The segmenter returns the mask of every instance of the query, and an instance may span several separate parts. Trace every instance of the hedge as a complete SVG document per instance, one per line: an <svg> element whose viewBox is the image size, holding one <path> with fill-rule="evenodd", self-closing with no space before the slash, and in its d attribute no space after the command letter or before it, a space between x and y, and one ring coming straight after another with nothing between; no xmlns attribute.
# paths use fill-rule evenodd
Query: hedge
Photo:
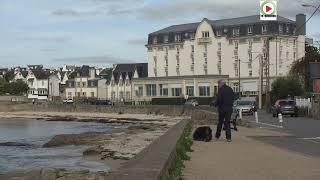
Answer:
<svg viewBox="0 0 320 180"><path fill-rule="evenodd" d="M184 105L186 101L184 98L179 97L177 98L152 98L152 105ZM214 97L191 97L193 98L189 98L189 100L194 99L198 101L199 105L208 105L214 101L215 101L216 98Z"/></svg>

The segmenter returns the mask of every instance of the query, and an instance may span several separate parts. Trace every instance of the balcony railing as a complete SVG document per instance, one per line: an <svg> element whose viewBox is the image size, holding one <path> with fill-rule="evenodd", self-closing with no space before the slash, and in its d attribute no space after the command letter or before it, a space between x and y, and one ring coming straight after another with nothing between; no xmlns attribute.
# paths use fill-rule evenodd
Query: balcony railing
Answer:
<svg viewBox="0 0 320 180"><path fill-rule="evenodd" d="M198 38L198 43L200 44L207 43L211 43L212 42L212 38L208 37L203 37L205 38Z"/></svg>

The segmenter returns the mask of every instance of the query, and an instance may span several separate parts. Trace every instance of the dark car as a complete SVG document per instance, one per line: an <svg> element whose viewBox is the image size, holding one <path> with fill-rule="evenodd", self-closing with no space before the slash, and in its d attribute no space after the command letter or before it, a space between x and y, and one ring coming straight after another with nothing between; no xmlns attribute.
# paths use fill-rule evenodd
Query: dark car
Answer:
<svg viewBox="0 0 320 180"><path fill-rule="evenodd" d="M298 117L298 107L296 106L296 102L292 100L278 100L272 108L271 110L272 110L273 117L278 117L279 114L286 115L291 115L291 117L296 116L294 117Z"/></svg>
<svg viewBox="0 0 320 180"><path fill-rule="evenodd" d="M110 100L97 100L96 103L96 105L113 105L113 102Z"/></svg>

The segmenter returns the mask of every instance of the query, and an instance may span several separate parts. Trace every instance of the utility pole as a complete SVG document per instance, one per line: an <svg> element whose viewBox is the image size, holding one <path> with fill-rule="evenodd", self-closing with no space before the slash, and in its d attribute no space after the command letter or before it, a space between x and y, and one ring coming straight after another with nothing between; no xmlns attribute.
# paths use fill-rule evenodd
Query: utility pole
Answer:
<svg viewBox="0 0 320 180"><path fill-rule="evenodd" d="M239 87L238 85L239 89L239 97L241 97L241 84L240 86L241 80L241 71L240 73L241 69L241 61L242 60L238 59L238 64L239 68L238 66L239 73L238 71L239 80L238 78Z"/></svg>
<svg viewBox="0 0 320 180"><path fill-rule="evenodd" d="M263 83L263 57L264 56L260 55L259 60L259 109L262 109L262 99Z"/></svg>
<svg viewBox="0 0 320 180"><path fill-rule="evenodd" d="M268 37L266 43L266 52L267 52L265 61L267 62L265 62L266 68L266 101L265 104L267 112L270 105L270 39L273 39L270 37Z"/></svg>

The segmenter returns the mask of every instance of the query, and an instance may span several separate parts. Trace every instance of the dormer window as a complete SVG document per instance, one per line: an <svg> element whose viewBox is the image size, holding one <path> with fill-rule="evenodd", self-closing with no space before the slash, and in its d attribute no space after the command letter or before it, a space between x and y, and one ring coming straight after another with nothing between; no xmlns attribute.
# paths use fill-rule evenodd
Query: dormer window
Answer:
<svg viewBox="0 0 320 180"><path fill-rule="evenodd" d="M153 37L153 44L157 44L157 37Z"/></svg>
<svg viewBox="0 0 320 180"><path fill-rule="evenodd" d="M190 35L190 39L193 40L195 39L195 33L191 33Z"/></svg>
<svg viewBox="0 0 320 180"><path fill-rule="evenodd" d="M164 37L164 43L168 43L169 39L169 37L170 36L166 35Z"/></svg>
<svg viewBox="0 0 320 180"><path fill-rule="evenodd" d="M283 25L281 24L279 24L279 33L282 33L283 31Z"/></svg>
<svg viewBox="0 0 320 180"><path fill-rule="evenodd" d="M175 42L181 42L181 35L180 34L176 34L175 37Z"/></svg>
<svg viewBox="0 0 320 180"><path fill-rule="evenodd" d="M216 33L219 38L222 34L222 30L217 30Z"/></svg>
<svg viewBox="0 0 320 180"><path fill-rule="evenodd" d="M210 35L209 31L203 31L202 33L202 37L205 38L209 38L210 36Z"/></svg>
<svg viewBox="0 0 320 180"><path fill-rule="evenodd" d="M262 25L262 33L266 33L267 31L267 25L263 24L265 25Z"/></svg>
<svg viewBox="0 0 320 180"><path fill-rule="evenodd" d="M233 36L239 36L240 32L240 28L234 28L233 31Z"/></svg>
<svg viewBox="0 0 320 180"><path fill-rule="evenodd" d="M248 35L252 35L253 29L253 27L252 26L248 26Z"/></svg>

